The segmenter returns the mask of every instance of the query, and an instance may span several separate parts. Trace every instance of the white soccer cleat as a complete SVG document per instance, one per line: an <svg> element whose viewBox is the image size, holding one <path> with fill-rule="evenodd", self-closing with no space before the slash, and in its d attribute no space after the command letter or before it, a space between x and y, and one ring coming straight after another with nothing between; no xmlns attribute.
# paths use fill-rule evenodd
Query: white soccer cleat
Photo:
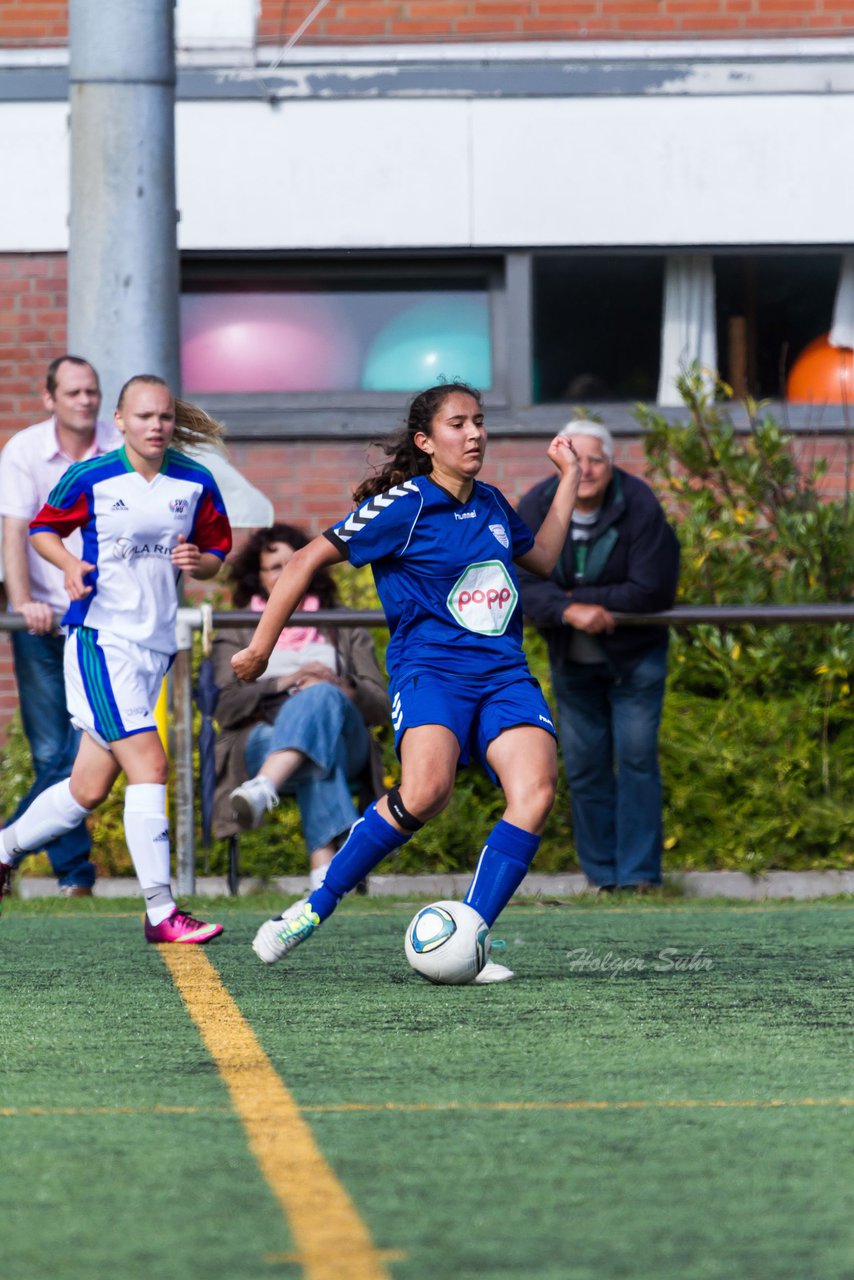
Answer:
<svg viewBox="0 0 854 1280"><path fill-rule="evenodd" d="M248 780L230 793L232 811L239 828L243 831L247 831L259 828L267 816L279 803L279 798L272 784L262 777L256 777Z"/></svg>
<svg viewBox="0 0 854 1280"><path fill-rule="evenodd" d="M472 984L482 985L508 981L515 977L514 972L505 966L488 960L472 980Z"/></svg>
<svg viewBox="0 0 854 1280"><path fill-rule="evenodd" d="M295 903L279 916L265 922L258 930L252 944L253 950L264 963L273 964L314 933L321 923L318 915L310 907L307 898Z"/></svg>

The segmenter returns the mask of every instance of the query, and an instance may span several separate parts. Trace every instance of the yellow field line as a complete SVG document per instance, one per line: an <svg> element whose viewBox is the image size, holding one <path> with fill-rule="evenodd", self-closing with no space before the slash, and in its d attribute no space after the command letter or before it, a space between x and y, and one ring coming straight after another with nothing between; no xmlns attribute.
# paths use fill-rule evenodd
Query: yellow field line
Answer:
<svg viewBox="0 0 854 1280"><path fill-rule="evenodd" d="M386 1280L389 1273L358 1212L315 1144L311 1129L213 968L200 948L159 946L159 951L229 1091L236 1111L246 1131L254 1156L287 1218L298 1250L287 1258L300 1261L309 1280L340 1280L344 1258L348 1280Z"/></svg>
<svg viewBox="0 0 854 1280"><path fill-rule="evenodd" d="M20 1108L0 1108L0 1117L33 1116L97 1116L142 1115L231 1114L224 1108L202 1108L194 1106L175 1106L156 1105L149 1107L109 1106L40 1107Z"/></svg>
<svg viewBox="0 0 854 1280"><path fill-rule="evenodd" d="M760 1099L595 1100L585 1099L543 1101L445 1102L400 1103L396 1102L323 1104L294 1106L300 1114L357 1113L486 1112L587 1111L677 1109L721 1109L854 1108L854 1098L840 1098ZM231 1114L225 1108L181 1106L125 1107L80 1107L61 1107L0 1108L0 1118L115 1115L197 1114L212 1115Z"/></svg>
<svg viewBox="0 0 854 1280"><path fill-rule="evenodd" d="M734 1099L730 1100L702 1099L663 1100L649 1099L627 1100L605 1100L521 1101L422 1103L355 1103L312 1105L301 1108L305 1113L366 1112L431 1112L450 1111L457 1112L480 1111L504 1112L523 1111L581 1111L718 1108L765 1109L791 1107L854 1107L854 1098L843 1097L824 1099Z"/></svg>

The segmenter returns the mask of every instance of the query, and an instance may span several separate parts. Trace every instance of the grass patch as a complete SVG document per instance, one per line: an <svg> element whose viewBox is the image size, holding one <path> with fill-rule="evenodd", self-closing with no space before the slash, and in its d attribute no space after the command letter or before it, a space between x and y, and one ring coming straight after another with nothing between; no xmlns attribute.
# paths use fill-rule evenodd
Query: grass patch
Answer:
<svg viewBox="0 0 854 1280"><path fill-rule="evenodd" d="M193 902L192 906L227 929L204 953L310 1127L323 1156L348 1193L395 1280L544 1277L548 1280L719 1280L739 1274L771 1280L837 1280L851 1270L851 1181L843 1176L854 1135L849 996L854 967L850 942L852 902L734 904L671 900L512 906L496 928L518 980L493 988L433 988L408 971L401 939L415 902L349 899L316 938L280 966L261 967L248 945L257 925L283 897ZM220 1076L156 949L142 943L139 902L96 900L11 902L0 924L9 999L0 1008L0 1062L7 1087L2 1109L6 1179L4 1273L17 1280L118 1275L136 1280L201 1273L219 1280L311 1273L251 1152ZM338 1275L357 1280L368 1273L333 1257Z"/></svg>

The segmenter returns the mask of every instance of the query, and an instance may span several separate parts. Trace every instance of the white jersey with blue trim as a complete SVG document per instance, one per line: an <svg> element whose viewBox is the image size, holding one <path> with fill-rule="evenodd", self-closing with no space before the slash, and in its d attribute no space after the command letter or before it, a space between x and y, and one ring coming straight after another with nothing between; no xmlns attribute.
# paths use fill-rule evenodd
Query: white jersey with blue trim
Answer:
<svg viewBox="0 0 854 1280"><path fill-rule="evenodd" d="M84 626L128 640L149 649L168 654L174 653L179 571L170 561L180 534L206 552L225 558L231 548L231 531L223 501L213 477L205 467L176 450L167 449L160 472L149 482L132 468L123 448L71 466L51 491L46 504L30 524L30 534L50 530L64 539L73 528L81 528L83 541L81 559L95 566L84 581L93 588L84 599L72 602L62 621L69 626Z"/></svg>
<svg viewBox="0 0 854 1280"><path fill-rule="evenodd" d="M476 480L469 500L463 503L426 476L417 476L367 500L324 534L355 567L370 563L391 635L386 657L389 674L399 683L408 672L430 667L463 677L487 678L491 674L528 669L522 646L522 614L514 562L533 546L534 537L497 488Z"/></svg>

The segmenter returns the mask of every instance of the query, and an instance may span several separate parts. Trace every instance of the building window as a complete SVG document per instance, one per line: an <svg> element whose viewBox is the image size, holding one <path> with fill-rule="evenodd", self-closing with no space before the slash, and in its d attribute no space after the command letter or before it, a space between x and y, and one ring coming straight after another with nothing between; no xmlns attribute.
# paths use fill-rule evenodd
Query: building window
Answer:
<svg viewBox="0 0 854 1280"><path fill-rule="evenodd" d="M732 386L737 399L751 394L754 398L785 399L786 378L794 360L807 344L830 329L840 266L840 254L812 253L721 255L714 258L719 369L725 380Z"/></svg>
<svg viewBox="0 0 854 1280"><path fill-rule="evenodd" d="M587 254L568 255L536 254L533 265L533 387L535 403L565 402L586 403L656 398L660 355L664 256Z"/></svg>
<svg viewBox="0 0 854 1280"><path fill-rule="evenodd" d="M412 393L440 381L460 379L487 391L495 385L490 280L485 274L413 274L390 265L375 277L315 269L311 276L269 274L268 278L186 284L181 300L182 378L184 390L193 394L353 394Z"/></svg>

